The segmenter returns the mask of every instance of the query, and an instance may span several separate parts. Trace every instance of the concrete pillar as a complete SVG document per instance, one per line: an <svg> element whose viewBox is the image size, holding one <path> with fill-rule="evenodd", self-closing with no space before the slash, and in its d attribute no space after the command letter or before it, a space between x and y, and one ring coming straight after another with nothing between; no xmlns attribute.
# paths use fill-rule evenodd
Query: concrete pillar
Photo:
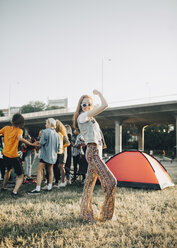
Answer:
<svg viewBox="0 0 177 248"><path fill-rule="evenodd" d="M176 159L177 157L177 114L176 117L176 140L175 144L176 142L175 146L176 154Z"/></svg>
<svg viewBox="0 0 177 248"><path fill-rule="evenodd" d="M138 150L140 151L144 151L144 131L146 126L139 125L137 126L138 130L137 136L138 138Z"/></svg>
<svg viewBox="0 0 177 248"><path fill-rule="evenodd" d="M115 153L123 152L122 151L122 127L121 122L116 120L115 123Z"/></svg>

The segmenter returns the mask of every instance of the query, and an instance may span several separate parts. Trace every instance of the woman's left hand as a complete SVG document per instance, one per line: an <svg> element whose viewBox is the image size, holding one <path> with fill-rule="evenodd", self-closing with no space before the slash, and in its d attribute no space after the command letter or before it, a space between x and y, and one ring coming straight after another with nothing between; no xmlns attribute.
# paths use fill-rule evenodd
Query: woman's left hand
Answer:
<svg viewBox="0 0 177 248"><path fill-rule="evenodd" d="M95 89L93 91L94 96L95 95L100 95L101 93L101 92Z"/></svg>

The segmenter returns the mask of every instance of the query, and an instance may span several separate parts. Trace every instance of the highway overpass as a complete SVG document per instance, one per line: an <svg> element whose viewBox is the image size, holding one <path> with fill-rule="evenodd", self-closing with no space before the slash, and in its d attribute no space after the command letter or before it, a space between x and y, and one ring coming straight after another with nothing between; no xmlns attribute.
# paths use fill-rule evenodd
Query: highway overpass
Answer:
<svg viewBox="0 0 177 248"><path fill-rule="evenodd" d="M177 131L177 101L168 101L166 102L160 102L144 104L133 105L129 106L113 107L109 107L103 112L96 117L102 129L111 128L115 128L115 153L122 151L122 127L126 124L133 124L137 126L138 130L138 150L144 150L144 128L148 125L167 124L171 124L175 125ZM67 109L59 109L57 110L52 110L33 113L23 114L25 121L25 126L29 131L35 128L39 130L45 128L45 120L50 117L61 120L65 124L70 124L72 127L72 119L74 112L72 112ZM0 128L11 123L9 117L0 117ZM176 142L177 140L177 133L176 135Z"/></svg>

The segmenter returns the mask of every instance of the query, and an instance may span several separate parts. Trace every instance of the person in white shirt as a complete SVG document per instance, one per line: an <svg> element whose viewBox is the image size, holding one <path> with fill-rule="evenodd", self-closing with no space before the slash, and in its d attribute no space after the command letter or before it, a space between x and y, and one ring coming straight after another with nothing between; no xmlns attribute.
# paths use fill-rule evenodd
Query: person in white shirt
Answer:
<svg viewBox="0 0 177 248"><path fill-rule="evenodd" d="M81 204L81 218L92 223L96 222L97 219L102 221L109 220L113 218L115 219L114 213L115 203L115 193L117 184L117 180L107 166L102 159L102 149L103 141L102 133L98 124L94 117L106 109L109 106L100 91L94 90L92 94L98 95L101 101L101 105L93 106L93 102L92 98L88 95L83 95L80 99L75 113L73 117L73 124L74 128L79 128L80 132L84 139L87 146L86 154L86 158L88 163L88 169L85 181L82 199ZM92 195L93 191L97 178L100 180L103 191L104 191L105 199L101 209L99 218L96 218L93 213L92 204Z"/></svg>

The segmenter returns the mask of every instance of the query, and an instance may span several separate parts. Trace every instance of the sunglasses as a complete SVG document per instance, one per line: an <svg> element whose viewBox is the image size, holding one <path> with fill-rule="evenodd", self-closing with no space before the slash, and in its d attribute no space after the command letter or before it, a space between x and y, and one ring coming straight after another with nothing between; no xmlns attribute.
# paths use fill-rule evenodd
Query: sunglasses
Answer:
<svg viewBox="0 0 177 248"><path fill-rule="evenodd" d="M86 104L88 103L84 103L80 105L83 107L90 106L92 105L90 103Z"/></svg>

